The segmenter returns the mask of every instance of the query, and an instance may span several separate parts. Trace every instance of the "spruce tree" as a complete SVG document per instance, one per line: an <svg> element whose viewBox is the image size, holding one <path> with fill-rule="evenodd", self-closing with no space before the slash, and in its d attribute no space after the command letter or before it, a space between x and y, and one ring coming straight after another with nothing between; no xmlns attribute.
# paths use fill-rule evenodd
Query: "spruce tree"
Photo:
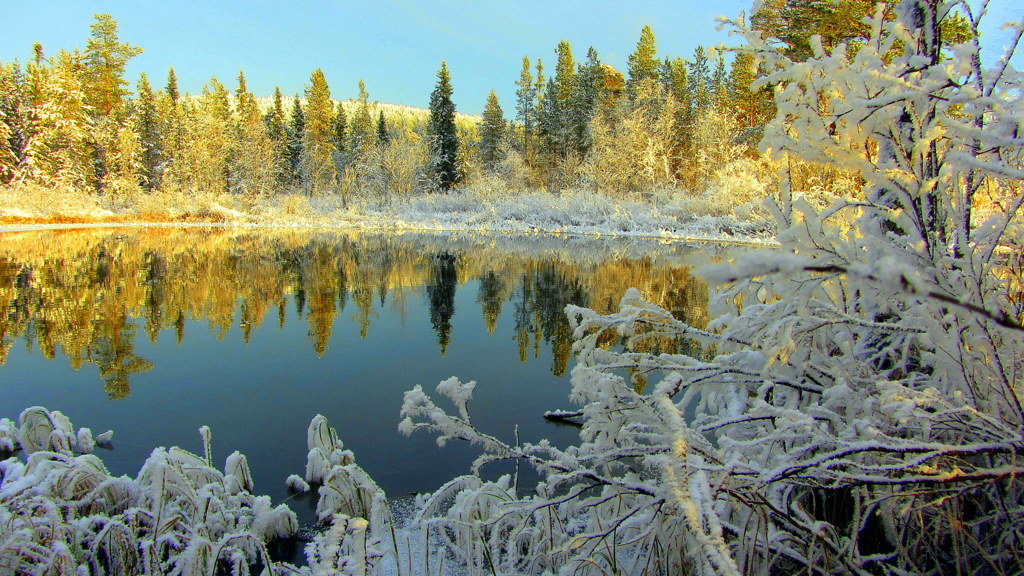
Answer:
<svg viewBox="0 0 1024 576"><path fill-rule="evenodd" d="M480 150L481 162L486 170L493 171L502 159L502 148L506 127L505 119L497 97L493 89L488 96L480 129Z"/></svg>
<svg viewBox="0 0 1024 576"><path fill-rule="evenodd" d="M8 65L0 64L0 131L4 132L0 136L0 184L7 183L15 177L23 148L23 142L25 131L23 92L23 80L20 67L17 62Z"/></svg>
<svg viewBox="0 0 1024 576"><path fill-rule="evenodd" d="M582 116L578 108L578 99L579 86L575 63L569 42L562 40L556 48L557 59L555 75L549 86L549 96L546 102L544 128L551 151L563 158L572 150L578 150L580 146L579 136Z"/></svg>
<svg viewBox="0 0 1024 576"><path fill-rule="evenodd" d="M628 70L627 91L631 98L635 98L639 93L643 83L654 83L658 78L659 63L656 57L656 47L655 38L650 26L644 25L636 49L628 58Z"/></svg>
<svg viewBox="0 0 1024 576"><path fill-rule="evenodd" d="M347 134L348 130L347 121L347 116L343 104L338 102L333 124L333 144L338 152L343 153L347 151Z"/></svg>
<svg viewBox="0 0 1024 576"><path fill-rule="evenodd" d="M740 125L745 128L752 128L763 123L767 115L764 113L768 99L764 93L765 91L752 91L751 86L757 77L757 67L753 55L748 52L740 51L736 55L730 68L728 83L728 101L736 112Z"/></svg>
<svg viewBox="0 0 1024 576"><path fill-rule="evenodd" d="M165 91L165 93L170 97L173 102L177 102L180 96L176 74L172 65L169 69Z"/></svg>
<svg viewBox="0 0 1024 576"><path fill-rule="evenodd" d="M716 61L716 66L712 78L710 91L716 105L720 105L724 104L727 98L728 88L728 75L724 59L719 56Z"/></svg>
<svg viewBox="0 0 1024 576"><path fill-rule="evenodd" d="M303 133L303 149L301 159L301 167L303 178L311 194L322 191L334 180L335 174L333 159L333 126L334 106L327 83L322 70L318 68L311 74L311 84L306 91L305 129Z"/></svg>
<svg viewBox="0 0 1024 576"><path fill-rule="evenodd" d="M693 100L692 106L696 115L699 115L708 110L712 103L712 94L710 90L710 84L711 80L708 59L702 46L698 46L695 50L694 55L694 59L690 66L689 74L690 86L690 93Z"/></svg>
<svg viewBox="0 0 1024 576"><path fill-rule="evenodd" d="M239 73L239 85L236 91L235 139L232 160L233 185L236 190L251 194L269 194L278 184L282 167L280 151L276 142L271 138L266 121L261 112L254 96L247 89L244 74Z"/></svg>
<svg viewBox="0 0 1024 576"><path fill-rule="evenodd" d="M100 117L106 117L122 110L123 98L128 92L125 88L129 83L123 78L126 64L129 60L142 52L141 48L120 42L117 30L117 21L109 14L95 14L96 21L92 26L85 53L85 63L88 101L93 108L93 114Z"/></svg>
<svg viewBox="0 0 1024 576"><path fill-rule="evenodd" d="M662 65L659 75L662 86L667 94L669 94L679 102L688 102L690 98L689 91L688 71L685 61L680 57L672 59L666 58Z"/></svg>
<svg viewBox="0 0 1024 576"><path fill-rule="evenodd" d="M275 87L272 106L264 117L267 135L272 144L274 151L273 160L277 175L277 185L285 184L288 179L289 158L288 151L288 130L286 125L282 94L279 87Z"/></svg>
<svg viewBox="0 0 1024 576"><path fill-rule="evenodd" d="M390 141L390 136L383 110L379 111L377 126L377 143L382 146L387 146Z"/></svg>
<svg viewBox="0 0 1024 576"><path fill-rule="evenodd" d="M299 96L295 95L291 112L290 120L288 126L288 149L287 153L289 177L293 184L301 184L300 160L303 154L303 135L305 131L305 117Z"/></svg>
<svg viewBox="0 0 1024 576"><path fill-rule="evenodd" d="M374 128L368 101L369 96L363 80L360 80L358 86L359 91L356 110L349 133L350 147L350 154L356 159L364 159L368 157L375 139Z"/></svg>
<svg viewBox="0 0 1024 576"><path fill-rule="evenodd" d="M528 164L532 162L532 143L535 126L534 91L534 80L531 70L531 64L528 56L523 56L520 78L516 83L517 88L516 95L516 118L521 124L523 131L523 154Z"/></svg>
<svg viewBox="0 0 1024 576"><path fill-rule="evenodd" d="M428 127L428 141L432 171L437 185L440 189L446 191L450 189L460 180L460 170L458 162L459 143L455 123L456 106L452 100L453 90L446 62L442 61L441 68L437 75L438 81L430 97L430 111Z"/></svg>
<svg viewBox="0 0 1024 576"><path fill-rule="evenodd" d="M159 172L162 162L162 147L160 138L155 97L146 74L142 72L137 87L138 96L134 115L135 127L140 143L143 186L149 191L159 187Z"/></svg>
<svg viewBox="0 0 1024 576"><path fill-rule="evenodd" d="M575 108L579 117L576 123L576 131L575 138L578 144L578 151L584 156L591 147L590 123L601 96L604 81L604 69L595 48L589 47L587 54L587 61L579 67L578 78L579 89Z"/></svg>
<svg viewBox="0 0 1024 576"><path fill-rule="evenodd" d="M238 86L235 93L236 99L236 106L239 106L239 101L243 94L247 93L247 84L244 72L244 70L240 70L237 78L238 82Z"/></svg>

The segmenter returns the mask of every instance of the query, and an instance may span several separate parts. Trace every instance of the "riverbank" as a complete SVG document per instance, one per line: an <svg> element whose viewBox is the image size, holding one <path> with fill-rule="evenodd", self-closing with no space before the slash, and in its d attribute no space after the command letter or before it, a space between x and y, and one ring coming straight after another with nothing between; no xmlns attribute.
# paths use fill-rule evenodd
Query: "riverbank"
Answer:
<svg viewBox="0 0 1024 576"><path fill-rule="evenodd" d="M757 210L701 210L700 198L676 193L661 193L628 200L590 192L490 194L470 189L390 201L288 195L253 197L236 195L188 194L137 194L130 197L108 197L41 190L0 192L0 231L93 225L183 225L210 224L223 225L355 229L381 231L435 231L528 233L655 238L682 241L707 241L773 244L774 229L770 222L757 215Z"/></svg>

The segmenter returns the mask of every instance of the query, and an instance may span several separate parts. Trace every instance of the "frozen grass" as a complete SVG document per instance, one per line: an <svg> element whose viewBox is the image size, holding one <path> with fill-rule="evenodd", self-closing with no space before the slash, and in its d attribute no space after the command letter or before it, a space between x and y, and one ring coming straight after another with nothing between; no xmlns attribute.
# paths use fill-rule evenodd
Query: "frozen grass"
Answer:
<svg viewBox="0 0 1024 576"><path fill-rule="evenodd" d="M179 193L137 193L121 196L100 196L30 187L0 190L0 225L72 223L192 223L201 222L241 225L301 226L393 230L476 231L579 234L735 241L767 241L773 237L773 228L757 209L740 209L712 194L692 195L675 192L651 193L629 199L615 198L591 191L572 190L559 193L500 190L485 184L440 194L422 194L385 203L378 197L360 197L344 199L339 196L308 197L297 193L260 197L225 194ZM739 205L755 206L754 201Z"/></svg>

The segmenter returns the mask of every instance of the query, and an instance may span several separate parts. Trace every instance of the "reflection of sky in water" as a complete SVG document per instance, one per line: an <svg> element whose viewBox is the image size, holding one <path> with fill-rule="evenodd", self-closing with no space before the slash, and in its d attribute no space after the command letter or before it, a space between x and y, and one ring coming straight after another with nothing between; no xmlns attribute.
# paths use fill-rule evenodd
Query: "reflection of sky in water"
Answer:
<svg viewBox="0 0 1024 576"><path fill-rule="evenodd" d="M209 251L181 252L181 238L162 249L142 238L131 250L122 245L112 274L103 271L102 291L82 291L82 284L98 284L95 263L117 247L108 234L63 259L49 258L52 275L30 259L0 253L3 276L0 297L10 310L0 334L10 347L0 373L1 415L14 419L25 406L40 405L66 413L76 427L90 427L95 434L113 428L115 450L97 452L114 474L135 474L153 446L176 445L201 453L199 426L211 426L215 460L221 464L233 449L247 454L258 493L270 494L276 503L286 498L285 476L304 473L307 425L314 414L324 413L358 461L390 495L429 490L468 468L477 450L455 443L439 450L432 436L401 437L396 430L403 392L419 384L431 393L438 382L452 376L479 382L471 408L475 424L512 442L517 423L523 442L548 438L560 445L569 442L576 431L542 420L544 410L568 407L568 378L560 375L568 353L569 328L560 312L567 302L602 307L594 298L615 302L628 285L645 282L678 309L703 291L670 288L683 269L625 260L609 268L614 251L586 262L542 249L532 255L446 243L405 245L401 239L388 239L383 250L368 239L339 250L337 240L288 247L286 259L271 243L265 253ZM202 258L258 261L262 275L278 273L277 293L263 291L262 318L245 327L236 286L247 286L246 278L195 279L196 271L224 269L199 262ZM86 321L96 340L87 344L82 367L74 371L60 348L51 362L26 341L61 326L59 319L69 315ZM205 297L229 308L230 328L220 337L212 319L185 314L175 327L182 298L197 287L227 293ZM318 355L310 309L326 304L311 297L329 275L333 293L322 357ZM130 392L121 400L109 400L102 379L117 371L112 365L128 367ZM390 270L385 289L355 295L366 266ZM47 309L47 302L73 301L75 293L103 299L105 304L64 303L65 310ZM158 308L162 315L154 344L147 335L145 316ZM127 310L110 305L110 300L139 298L143 304ZM152 254L160 254L167 266L153 279ZM123 317L117 329L101 329L111 314ZM32 291L26 285L25 263L33 266ZM283 299L285 320L279 328L279 304ZM609 278L610 270L624 270L624 278ZM346 279L339 288L338 271L344 267ZM74 275L76 265L89 272ZM444 356L439 343L448 339Z"/></svg>

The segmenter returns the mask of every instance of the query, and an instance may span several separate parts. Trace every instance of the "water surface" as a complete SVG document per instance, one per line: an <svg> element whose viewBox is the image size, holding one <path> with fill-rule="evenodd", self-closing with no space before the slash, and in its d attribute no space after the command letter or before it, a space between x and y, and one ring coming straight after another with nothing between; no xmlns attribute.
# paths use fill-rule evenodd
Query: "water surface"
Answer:
<svg viewBox="0 0 1024 576"><path fill-rule="evenodd" d="M350 234L228 229L124 228L7 233L0 236L0 396L0 415L14 419L25 406L40 405L67 413L76 427L115 431L114 449L97 451L114 474L136 474L152 447L176 445L201 453L200 425L212 427L214 458L219 463L234 449L247 454L258 493L270 494L277 503L289 497L283 481L289 473L304 474L306 427L314 414L325 414L360 463L391 496L430 490L467 469L477 451L453 444L441 449L424 433L405 439L396 430L403 392L420 383L431 393L438 382L454 375L479 382L471 409L476 425L511 442L517 425L523 442L546 438L563 445L573 441L575 429L544 421L544 410L566 408L571 357L570 328L562 310L569 303L611 312L628 287L637 287L648 298L698 326L707 320L707 288L690 274L689 261L708 252L706 248L653 242L550 237ZM305 521L312 517L303 503L291 502Z"/></svg>

